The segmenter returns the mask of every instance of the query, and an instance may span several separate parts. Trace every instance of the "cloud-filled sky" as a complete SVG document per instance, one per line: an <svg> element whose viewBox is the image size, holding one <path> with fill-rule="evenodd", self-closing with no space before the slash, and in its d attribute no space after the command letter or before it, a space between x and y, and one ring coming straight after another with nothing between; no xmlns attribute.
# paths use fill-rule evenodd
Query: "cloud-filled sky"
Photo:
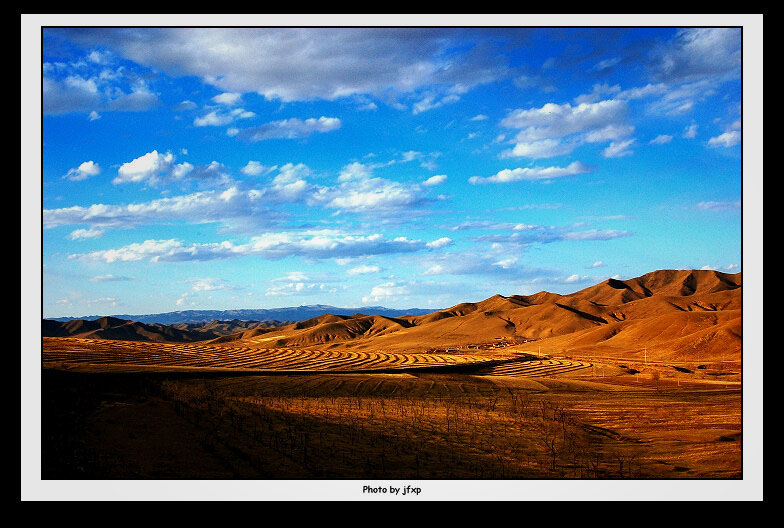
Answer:
<svg viewBox="0 0 784 528"><path fill-rule="evenodd" d="M737 28L256 28L52 28L43 30L42 84L43 94L43 313L48 317L202 309L265 308L310 304L435 308L501 295L575 291L610 277L631 278L657 269L696 268L741 272L741 30Z"/></svg>

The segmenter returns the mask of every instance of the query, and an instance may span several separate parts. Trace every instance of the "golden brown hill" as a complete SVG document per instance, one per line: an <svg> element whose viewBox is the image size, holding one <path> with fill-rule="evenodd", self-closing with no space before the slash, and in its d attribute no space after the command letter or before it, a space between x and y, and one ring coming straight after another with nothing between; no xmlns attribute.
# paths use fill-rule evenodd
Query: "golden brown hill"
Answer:
<svg viewBox="0 0 784 528"><path fill-rule="evenodd" d="M463 303L425 315L394 318L358 314L354 316L324 316L267 331L262 335L236 335L226 339L246 341L249 346L272 347L329 345L366 350L417 351L517 342L522 349L532 348L531 342L536 340L536 348L548 353L579 353L623 356L636 353L647 346L651 351L671 358L727 356L740 356L741 274L728 274L707 270L661 270L628 280L609 279L599 284L568 295L541 292L528 296L494 296L478 303Z"/></svg>

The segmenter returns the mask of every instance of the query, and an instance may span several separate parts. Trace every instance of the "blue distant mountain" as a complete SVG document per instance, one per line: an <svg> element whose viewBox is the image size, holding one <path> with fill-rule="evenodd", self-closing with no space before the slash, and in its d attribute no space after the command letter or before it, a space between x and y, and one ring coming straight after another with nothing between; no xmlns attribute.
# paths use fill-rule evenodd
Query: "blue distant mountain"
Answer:
<svg viewBox="0 0 784 528"><path fill-rule="evenodd" d="M222 321L232 320L251 321L301 321L326 314L343 315L353 315L359 313L367 315L380 315L390 317L398 317L406 315L422 315L430 313L438 309L392 309L379 306L370 306L355 308L341 308L328 305L304 305L306 306L266 309L210 310L190 310L151 314L117 314L108 316L114 318L134 321L149 324L157 323L167 325L187 323L203 323L217 320ZM91 315L89 316L50 318L46 319L63 322L74 320L96 320L107 315Z"/></svg>

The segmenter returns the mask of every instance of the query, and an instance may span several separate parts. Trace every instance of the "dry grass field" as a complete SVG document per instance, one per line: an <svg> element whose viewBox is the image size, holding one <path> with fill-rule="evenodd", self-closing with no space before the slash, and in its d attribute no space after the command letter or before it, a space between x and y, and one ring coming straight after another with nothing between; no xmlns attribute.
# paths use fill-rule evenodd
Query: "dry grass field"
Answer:
<svg viewBox="0 0 784 528"><path fill-rule="evenodd" d="M465 479L588 478L592 479L741 478L742 451L740 325L740 277L710 272L657 272L619 285L609 281L570 296L495 297L422 316L392 319L375 316L325 316L283 327L254 329L196 342L182 341L103 339L81 334L43 338L43 478L60 478Z"/></svg>

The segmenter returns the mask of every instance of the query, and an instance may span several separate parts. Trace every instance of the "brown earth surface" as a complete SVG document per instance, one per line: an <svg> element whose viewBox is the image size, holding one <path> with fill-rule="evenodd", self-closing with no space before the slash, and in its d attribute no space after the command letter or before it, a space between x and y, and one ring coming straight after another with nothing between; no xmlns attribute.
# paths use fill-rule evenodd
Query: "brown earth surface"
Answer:
<svg viewBox="0 0 784 528"><path fill-rule="evenodd" d="M528 296L493 297L420 316L328 315L283 326L245 328L207 340L188 337L195 329L166 327L147 330L122 321L70 322L62 333L43 339L44 478L739 478L741 474L741 275L699 270L662 270L624 281L611 279L567 296L543 292Z"/></svg>

